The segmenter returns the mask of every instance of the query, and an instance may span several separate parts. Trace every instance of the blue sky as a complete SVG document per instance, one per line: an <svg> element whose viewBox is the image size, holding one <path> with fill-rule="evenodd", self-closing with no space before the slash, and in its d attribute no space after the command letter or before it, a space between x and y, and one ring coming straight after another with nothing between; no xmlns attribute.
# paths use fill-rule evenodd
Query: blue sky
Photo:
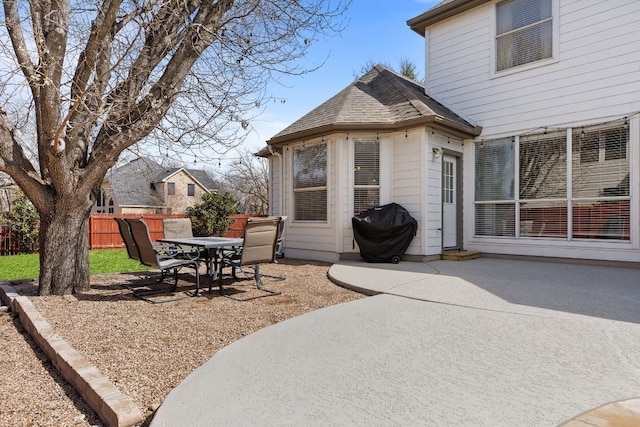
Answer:
<svg viewBox="0 0 640 427"><path fill-rule="evenodd" d="M305 60L312 64L319 64L325 61L321 68L303 76L288 76L281 79L282 85L274 84L270 85L270 94L276 97L285 99L286 103L272 102L267 104L263 113L251 123L253 130L242 147L257 150L265 146L265 142L284 128L334 95L354 81L354 76L367 62L386 63L397 69L400 59L409 59L417 65L419 77L424 76L424 38L414 32L407 26L406 21L423 13L441 0L354 0L346 15L348 25L339 36L314 44Z"/></svg>

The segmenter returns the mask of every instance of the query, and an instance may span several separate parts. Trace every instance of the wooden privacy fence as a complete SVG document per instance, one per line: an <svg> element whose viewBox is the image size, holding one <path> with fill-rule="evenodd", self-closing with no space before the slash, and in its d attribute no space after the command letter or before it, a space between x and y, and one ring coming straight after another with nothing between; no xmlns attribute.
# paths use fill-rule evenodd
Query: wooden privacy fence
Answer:
<svg viewBox="0 0 640 427"><path fill-rule="evenodd" d="M96 214L91 214L89 224L89 239L90 249L120 248L124 247L116 221L113 220L114 217L129 218L141 218L147 223L152 241L164 237L162 219L167 218L182 218L187 216L183 214ZM223 235L226 237L242 237L245 225L250 215L235 214L229 217L235 220L230 226L229 230Z"/></svg>
<svg viewBox="0 0 640 427"><path fill-rule="evenodd" d="M0 225L0 255L13 255L19 253L19 249L15 239L14 232L9 225Z"/></svg>

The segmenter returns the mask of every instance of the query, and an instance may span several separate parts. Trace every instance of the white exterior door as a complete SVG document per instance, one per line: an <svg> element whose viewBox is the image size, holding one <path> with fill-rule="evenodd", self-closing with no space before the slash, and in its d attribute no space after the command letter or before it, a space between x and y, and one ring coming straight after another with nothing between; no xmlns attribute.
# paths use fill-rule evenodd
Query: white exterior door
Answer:
<svg viewBox="0 0 640 427"><path fill-rule="evenodd" d="M454 156L444 155L442 162L442 227L443 249L453 248L458 246L457 223L458 225L457 214L457 160Z"/></svg>

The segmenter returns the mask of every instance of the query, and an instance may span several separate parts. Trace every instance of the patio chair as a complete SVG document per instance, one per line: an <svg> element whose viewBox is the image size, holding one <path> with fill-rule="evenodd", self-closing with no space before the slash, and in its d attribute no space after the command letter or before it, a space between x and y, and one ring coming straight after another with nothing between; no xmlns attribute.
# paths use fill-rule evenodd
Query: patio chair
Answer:
<svg viewBox="0 0 640 427"><path fill-rule="evenodd" d="M166 218L162 220L163 225L164 238L193 238L192 224L190 218ZM206 254L201 254L199 248L191 246L181 246L176 248L178 257L183 257L196 260L200 258L206 258Z"/></svg>
<svg viewBox="0 0 640 427"><path fill-rule="evenodd" d="M185 237L189 238L193 237L192 224L190 218L166 218L162 219L163 225L164 236L168 238L174 238Z"/></svg>
<svg viewBox="0 0 640 427"><path fill-rule="evenodd" d="M276 291L264 288L261 278L259 267L261 263L271 263L275 262L275 258L279 226L281 221L281 217L271 217L269 218L250 218L245 226L243 239L243 246L232 252L228 251L222 252L219 262L218 283L220 295L238 301L243 301L242 299L234 297L225 293L223 289L223 268L227 266L232 267L233 271L240 269L245 266L251 267L254 272L254 277L257 289L275 295L281 294L281 291Z"/></svg>
<svg viewBox="0 0 640 427"><path fill-rule="evenodd" d="M147 225L142 219L129 219L125 219L130 228L132 236L140 255L140 262L145 265L159 269L162 274L161 282L167 271L173 270L174 282L172 289L173 292L177 289L178 275L178 270L183 267L194 267L196 278L196 289L194 294L197 295L199 290L199 265L197 261L189 258L181 257L179 253L175 253L175 248L170 248L167 251L167 245L153 246ZM134 291L134 295L150 302L158 302L145 298L149 295L162 292L160 291ZM161 301L166 302L177 300L175 299Z"/></svg>
<svg viewBox="0 0 640 427"><path fill-rule="evenodd" d="M140 254L138 249L133 239L129 225L124 218L114 218L118 225L119 231L120 233L129 257L137 261L140 261Z"/></svg>

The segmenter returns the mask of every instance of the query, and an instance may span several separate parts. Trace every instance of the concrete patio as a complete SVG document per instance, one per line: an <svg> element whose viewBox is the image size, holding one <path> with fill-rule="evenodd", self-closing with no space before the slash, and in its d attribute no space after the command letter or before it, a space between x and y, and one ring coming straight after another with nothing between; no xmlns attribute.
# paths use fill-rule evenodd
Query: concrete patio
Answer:
<svg viewBox="0 0 640 427"><path fill-rule="evenodd" d="M333 265L328 273L333 281L375 296L309 313L262 330L221 350L170 393L157 412L151 426L266 425L330 425L523 426L601 426L617 417L618 425L638 425L640 378L640 271L632 268L482 258L463 262L441 261L426 263L375 264L343 262ZM592 412L573 418L600 405L624 400L622 404L604 406L605 414L599 417Z"/></svg>

